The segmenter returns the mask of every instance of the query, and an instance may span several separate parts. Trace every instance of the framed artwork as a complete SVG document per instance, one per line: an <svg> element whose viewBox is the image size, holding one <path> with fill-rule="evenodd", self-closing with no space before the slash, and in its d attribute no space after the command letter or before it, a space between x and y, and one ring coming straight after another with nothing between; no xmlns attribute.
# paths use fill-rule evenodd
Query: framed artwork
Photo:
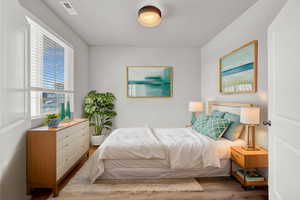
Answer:
<svg viewBox="0 0 300 200"><path fill-rule="evenodd" d="M253 93L257 91L257 68L258 46L258 41L256 40L251 42L250 42L220 58L219 63L219 84L220 92L225 94L244 93Z"/></svg>
<svg viewBox="0 0 300 200"><path fill-rule="evenodd" d="M127 66L127 97L132 98L139 98L160 97L172 97L173 79L173 67L167 66Z"/></svg>

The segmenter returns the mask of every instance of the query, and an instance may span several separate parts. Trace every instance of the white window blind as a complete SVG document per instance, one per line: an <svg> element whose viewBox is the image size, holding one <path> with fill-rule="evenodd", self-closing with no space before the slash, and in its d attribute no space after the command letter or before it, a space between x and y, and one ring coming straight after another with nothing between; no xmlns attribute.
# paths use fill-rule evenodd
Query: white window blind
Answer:
<svg viewBox="0 0 300 200"><path fill-rule="evenodd" d="M30 20L31 30L31 71L30 75L31 97L31 115L33 118L40 117L45 114L59 112L60 104L69 101L72 109L73 107L73 49L64 42L34 22Z"/></svg>

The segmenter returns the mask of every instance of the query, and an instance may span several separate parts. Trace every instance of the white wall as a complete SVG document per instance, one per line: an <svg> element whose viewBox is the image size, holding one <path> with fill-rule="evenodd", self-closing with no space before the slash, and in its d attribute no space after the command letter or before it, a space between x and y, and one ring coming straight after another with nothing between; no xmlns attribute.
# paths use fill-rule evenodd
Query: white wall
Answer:
<svg viewBox="0 0 300 200"><path fill-rule="evenodd" d="M27 25L22 7L19 5L18 0L1 0L0 3L0 84L0 200L20 200L26 199L26 152L25 133L26 129L30 127L30 123L27 100L28 94L26 80L26 71L27 69L25 53L26 35Z"/></svg>
<svg viewBox="0 0 300 200"><path fill-rule="evenodd" d="M26 131L31 125L29 110L28 91L28 81L27 76L28 72L27 59L25 56L25 31L29 28L25 18L26 13L17 0L0 0L0 84L0 177L0 200L22 200L27 199L26 192ZM88 46L61 21L39 0L20 0L36 17L42 21L61 36L67 41L74 46L75 52L75 91L76 117L81 116L81 111L82 99L88 90Z"/></svg>
<svg viewBox="0 0 300 200"><path fill-rule="evenodd" d="M20 0L21 4L31 13L38 19L35 20L40 20L56 33L73 46L74 50L74 82L75 98L74 102L75 110L75 114L74 112L75 117L82 117L82 101L84 96L88 90L88 62L89 64L88 55L88 46L85 41L82 40L76 33L72 31L70 27L57 17L57 15L52 12L41 0Z"/></svg>
<svg viewBox="0 0 300 200"><path fill-rule="evenodd" d="M143 126L147 124L152 127L183 127L189 122L190 114L188 111L188 102L192 100L201 100L201 76L200 72L201 68L200 53L200 49L194 48L146 48L124 47L91 47L89 52L90 58L89 81L89 90L97 89L100 92L111 92L117 97L116 108L118 115L115 121L116 127L126 127ZM174 66L174 76L173 97L169 98L127 98L126 89L126 66Z"/></svg>
<svg viewBox="0 0 300 200"><path fill-rule="evenodd" d="M267 62L267 28L287 0L260 0L214 38L203 47L201 51L202 69L202 96L207 100L216 100L234 102L240 102L258 104L262 109L262 120L266 120L267 118L268 89ZM218 92L218 66L219 58L234 49L235 49L252 40L258 40L259 44L258 69L258 92L256 93L229 95L223 95ZM265 128L260 127L257 136L258 144L267 148L267 133Z"/></svg>

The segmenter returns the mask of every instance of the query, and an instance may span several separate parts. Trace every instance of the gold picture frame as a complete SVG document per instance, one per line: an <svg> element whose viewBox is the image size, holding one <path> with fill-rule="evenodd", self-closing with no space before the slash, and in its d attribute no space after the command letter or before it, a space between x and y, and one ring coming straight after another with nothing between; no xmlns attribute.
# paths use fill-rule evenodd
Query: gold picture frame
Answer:
<svg viewBox="0 0 300 200"><path fill-rule="evenodd" d="M239 48L234 50L220 58L219 61L218 75L219 79L219 92L223 94L230 94L249 93L253 93L257 92L257 85L258 51L258 40L254 40L245 44ZM223 62L228 61L231 59L241 59L237 61L232 61L237 63L241 63L243 65L235 66L226 70L223 69L229 66L223 66ZM251 58L252 62L246 63L242 63ZM235 78L236 80L230 80L230 75L233 79ZM224 85L227 87L224 89ZM250 83L251 80L251 85Z"/></svg>
<svg viewBox="0 0 300 200"><path fill-rule="evenodd" d="M173 66L127 66L126 69L126 94L127 98L171 98L173 95L173 76L174 70ZM161 95L154 96L156 95L145 96L142 96L138 95L138 96L130 94L129 83L130 79L129 78L130 69L136 69L138 68L145 69L149 69L153 68L154 69L161 68L168 69L169 73L169 95L165 96ZM154 83L147 83L149 84L153 84L154 86Z"/></svg>

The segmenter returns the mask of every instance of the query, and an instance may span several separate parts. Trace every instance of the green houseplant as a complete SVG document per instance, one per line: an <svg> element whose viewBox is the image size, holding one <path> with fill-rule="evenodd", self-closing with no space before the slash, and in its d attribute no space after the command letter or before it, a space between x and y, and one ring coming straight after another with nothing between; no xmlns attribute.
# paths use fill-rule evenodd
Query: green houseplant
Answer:
<svg viewBox="0 0 300 200"><path fill-rule="evenodd" d="M114 111L114 101L116 100L115 96L111 93L107 92L108 93L98 93L97 91L93 90L88 93L84 100L84 112L90 123L90 126L94 127L94 134L92 137L92 144L95 145L99 145L103 142L104 138L104 131L106 130L110 130L112 127L112 122L113 118L118 114Z"/></svg>
<svg viewBox="0 0 300 200"><path fill-rule="evenodd" d="M59 114L57 114L53 113L55 114L50 114L46 115L45 122L46 126L47 124L49 128L57 128L59 124L60 120L59 118Z"/></svg>

